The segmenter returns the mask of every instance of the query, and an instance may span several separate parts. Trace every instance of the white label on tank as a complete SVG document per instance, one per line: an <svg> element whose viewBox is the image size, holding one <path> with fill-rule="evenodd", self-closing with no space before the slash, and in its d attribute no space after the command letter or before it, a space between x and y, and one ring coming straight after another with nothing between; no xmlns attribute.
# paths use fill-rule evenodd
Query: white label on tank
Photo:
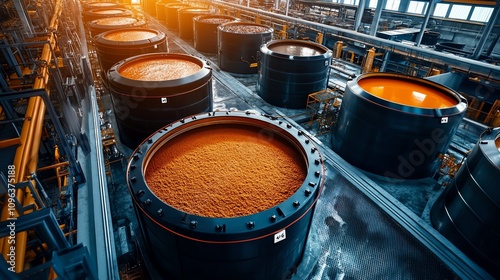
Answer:
<svg viewBox="0 0 500 280"><path fill-rule="evenodd" d="M444 124L444 123L448 123L448 117L442 117L441 119L441 123Z"/></svg>
<svg viewBox="0 0 500 280"><path fill-rule="evenodd" d="M163 97L162 96L161 101L163 104L167 103L167 98Z"/></svg>
<svg viewBox="0 0 500 280"><path fill-rule="evenodd" d="M277 243L286 239L286 231L285 229L279 232L274 235L274 243Z"/></svg>

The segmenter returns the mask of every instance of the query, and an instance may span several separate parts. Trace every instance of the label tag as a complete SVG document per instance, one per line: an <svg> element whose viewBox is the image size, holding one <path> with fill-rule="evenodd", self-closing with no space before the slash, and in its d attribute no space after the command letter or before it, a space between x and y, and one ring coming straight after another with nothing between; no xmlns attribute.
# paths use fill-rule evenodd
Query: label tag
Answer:
<svg viewBox="0 0 500 280"><path fill-rule="evenodd" d="M286 231L284 228L283 230L279 232L274 235L274 243L277 243L286 239Z"/></svg>
<svg viewBox="0 0 500 280"><path fill-rule="evenodd" d="M442 117L441 119L441 123L444 124L444 123L448 123L448 117Z"/></svg>
<svg viewBox="0 0 500 280"><path fill-rule="evenodd" d="M161 103L165 104L166 102L167 104L167 98L166 97L162 97L161 99Z"/></svg>

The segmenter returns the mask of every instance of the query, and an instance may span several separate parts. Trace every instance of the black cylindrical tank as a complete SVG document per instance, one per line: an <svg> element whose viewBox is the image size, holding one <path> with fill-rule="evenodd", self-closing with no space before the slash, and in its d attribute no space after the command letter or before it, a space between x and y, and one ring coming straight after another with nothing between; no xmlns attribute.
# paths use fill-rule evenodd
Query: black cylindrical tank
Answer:
<svg viewBox="0 0 500 280"><path fill-rule="evenodd" d="M189 4L179 3L168 3L170 4L165 4L165 21L166 25L169 29L173 29L175 30L179 28L178 10L182 8L190 7L190 5Z"/></svg>
<svg viewBox="0 0 500 280"><path fill-rule="evenodd" d="M178 17L179 37L183 39L193 39L193 18L197 16L210 13L209 9L200 8L196 7L186 7L178 10Z"/></svg>
<svg viewBox="0 0 500 280"><path fill-rule="evenodd" d="M221 69L225 71L242 74L248 74L257 73L258 69L257 64L258 60L257 56L261 45L266 43L272 39L273 33L273 28L264 25L244 22L229 22L218 26L218 64Z"/></svg>
<svg viewBox="0 0 500 280"><path fill-rule="evenodd" d="M156 4L157 0L142 0L141 3L143 10L147 13L153 17L156 17Z"/></svg>
<svg viewBox="0 0 500 280"><path fill-rule="evenodd" d="M133 17L111 17L109 18L103 18L92 21L88 23L88 28L90 33L92 37L94 37L104 32L117 29L126 28L130 28L134 27L139 28L143 28L147 27L147 23L145 20Z"/></svg>
<svg viewBox="0 0 500 280"><path fill-rule="evenodd" d="M159 22L165 23L166 22L165 9L165 4L172 3L180 3L180 1L176 0L158 0L160 1L156 2L156 18L157 18Z"/></svg>
<svg viewBox="0 0 500 280"><path fill-rule="evenodd" d="M500 279L500 189L499 185L500 179L500 128L484 131L476 145L467 157L454 178L435 203L431 209L430 215L432 224L440 233L495 277Z"/></svg>
<svg viewBox="0 0 500 280"><path fill-rule="evenodd" d="M189 55L179 54L156 53L135 56L121 61L111 67L108 73L109 82L113 105L121 140L124 144L133 149L148 136L161 127L169 123L189 115L205 112L212 110L212 71L205 61Z"/></svg>
<svg viewBox="0 0 500 280"><path fill-rule="evenodd" d="M133 12L127 9L121 8L95 8L97 9L93 9L83 12L83 20L85 23L93 21L98 19L110 17L133 17Z"/></svg>
<svg viewBox="0 0 500 280"><path fill-rule="evenodd" d="M106 80L106 72L116 63L129 57L142 54L168 51L167 38L165 33L154 29L140 28L122 28L124 29L111 30L97 35L94 39L94 44L96 49L97 55L102 71L105 82Z"/></svg>
<svg viewBox="0 0 500 280"><path fill-rule="evenodd" d="M384 176L402 179L430 177L436 172L439 165L439 153L445 153L466 111L467 103L465 99L453 90L428 80L395 74L383 73L372 73L362 75L347 83L339 114L331 134L333 150L351 164L372 173Z"/></svg>
<svg viewBox="0 0 500 280"><path fill-rule="evenodd" d="M308 41L298 40L274 40L265 44L260 47L259 67L259 74L257 82L257 93L267 102L276 106L290 108L306 108L308 96L311 93L326 89L328 82L332 51L320 44Z"/></svg>
<svg viewBox="0 0 500 280"><path fill-rule="evenodd" d="M194 48L200 52L213 53L217 53L217 27L221 24L229 22L239 21L239 19L235 17L226 15L199 15L194 18L194 31L193 38Z"/></svg>
<svg viewBox="0 0 500 280"><path fill-rule="evenodd" d="M127 180L146 247L145 251L160 274L168 279L219 279L260 280L289 279L301 261L316 201L322 190L324 173L321 155L311 140L303 133L286 122L246 112L231 111L206 113L186 118L165 127L145 141L134 151L127 170ZM171 166L174 170L168 171Z"/></svg>

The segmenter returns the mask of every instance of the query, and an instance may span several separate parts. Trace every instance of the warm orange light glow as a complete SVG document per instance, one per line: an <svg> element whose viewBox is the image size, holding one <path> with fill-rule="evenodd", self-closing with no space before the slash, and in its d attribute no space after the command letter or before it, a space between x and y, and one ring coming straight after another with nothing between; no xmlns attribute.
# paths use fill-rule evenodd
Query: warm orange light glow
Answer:
<svg viewBox="0 0 500 280"><path fill-rule="evenodd" d="M374 77L372 78L359 79L358 83L364 90L373 95L383 99L389 101L399 104L415 107L432 109L439 108L448 108L458 104L458 101L444 92L421 83L410 80L395 79L390 77Z"/></svg>

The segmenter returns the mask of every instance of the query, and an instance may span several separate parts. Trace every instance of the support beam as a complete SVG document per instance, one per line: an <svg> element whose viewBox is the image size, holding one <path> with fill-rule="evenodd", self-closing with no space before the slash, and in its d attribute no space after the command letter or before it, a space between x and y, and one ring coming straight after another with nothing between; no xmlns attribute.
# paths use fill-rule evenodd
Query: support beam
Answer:
<svg viewBox="0 0 500 280"><path fill-rule="evenodd" d="M426 29L426 27L429 21L430 17L434 12L437 2L440 2L437 0L429 0L429 5L426 13L425 18L422 24L421 29L416 39L416 46L419 47L421 43L422 39Z"/></svg>
<svg viewBox="0 0 500 280"><path fill-rule="evenodd" d="M387 1L388 0L379 0L375 11L372 23L370 29L370 35L372 36L376 36L377 31L382 12L386 5Z"/></svg>
<svg viewBox="0 0 500 280"><path fill-rule="evenodd" d="M500 1L497 1L497 3L492 14L478 43L471 58L475 60L479 58L483 51L485 45L495 25L499 19L500 15Z"/></svg>

